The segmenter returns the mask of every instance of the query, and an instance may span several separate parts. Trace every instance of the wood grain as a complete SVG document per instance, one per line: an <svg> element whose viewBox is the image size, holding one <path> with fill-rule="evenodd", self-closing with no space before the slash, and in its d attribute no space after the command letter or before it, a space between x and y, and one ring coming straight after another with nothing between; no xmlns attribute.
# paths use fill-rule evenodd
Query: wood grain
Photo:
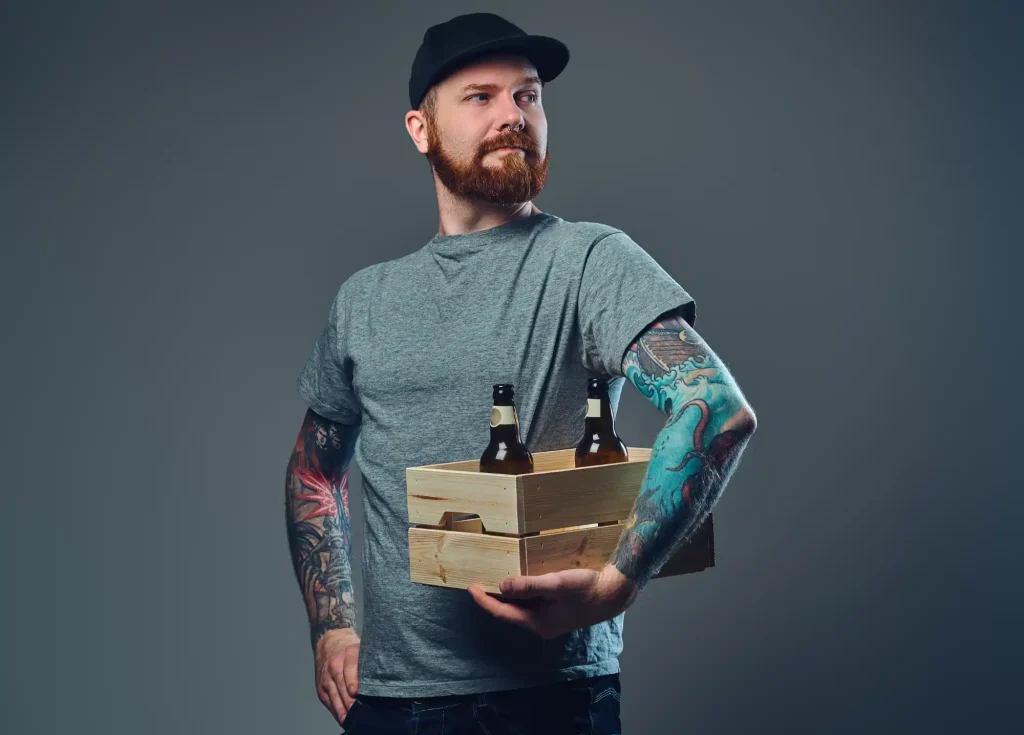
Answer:
<svg viewBox="0 0 1024 735"><path fill-rule="evenodd" d="M526 552L525 574L535 575L576 568L599 570L606 565L615 549L623 529L622 525L609 525L529 537L523 540Z"/></svg>
<svg viewBox="0 0 1024 735"><path fill-rule="evenodd" d="M486 532L521 533L519 497L515 482L515 476L428 468L408 468L406 472L407 496L409 522L415 524L442 525L445 512L478 515Z"/></svg>
<svg viewBox="0 0 1024 735"><path fill-rule="evenodd" d="M483 534L414 527L410 527L408 533L410 557L410 577L413 582L464 589L471 584L478 584L489 592L498 592L500 582L507 577L520 574L521 566L520 545L521 539Z"/></svg>
<svg viewBox="0 0 1024 735"><path fill-rule="evenodd" d="M617 464L549 471L541 474L521 475L517 477L523 504L523 532L532 532L546 529L625 519L629 516L640 490L647 467L647 461L636 460Z"/></svg>

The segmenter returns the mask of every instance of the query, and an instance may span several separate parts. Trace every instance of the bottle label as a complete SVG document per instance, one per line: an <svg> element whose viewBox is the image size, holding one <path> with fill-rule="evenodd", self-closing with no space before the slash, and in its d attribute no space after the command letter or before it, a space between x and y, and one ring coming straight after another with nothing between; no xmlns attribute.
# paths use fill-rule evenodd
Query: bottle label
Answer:
<svg viewBox="0 0 1024 735"><path fill-rule="evenodd" d="M499 405L492 408L490 423L491 428L501 425L515 424L514 410L513 406Z"/></svg>
<svg viewBox="0 0 1024 735"><path fill-rule="evenodd" d="M587 400L587 410L586 415L588 418L601 416L601 399L589 398Z"/></svg>

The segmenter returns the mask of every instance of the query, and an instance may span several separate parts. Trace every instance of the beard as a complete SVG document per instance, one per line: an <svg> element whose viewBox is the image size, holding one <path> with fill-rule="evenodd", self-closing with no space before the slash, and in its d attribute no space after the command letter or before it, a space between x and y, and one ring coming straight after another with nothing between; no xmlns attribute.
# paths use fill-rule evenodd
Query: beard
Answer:
<svg viewBox="0 0 1024 735"><path fill-rule="evenodd" d="M533 200L543 188L549 168L549 151L540 159L539 148L533 140L522 134L507 131L482 144L470 162L465 164L457 160L446 151L438 134L436 123L432 119L428 123L428 151L426 155L444 186L455 195L463 198L483 200L497 205L513 205ZM485 165L483 159L488 153L503 147L518 147L524 149L525 154L509 153L499 156L500 160L495 165Z"/></svg>

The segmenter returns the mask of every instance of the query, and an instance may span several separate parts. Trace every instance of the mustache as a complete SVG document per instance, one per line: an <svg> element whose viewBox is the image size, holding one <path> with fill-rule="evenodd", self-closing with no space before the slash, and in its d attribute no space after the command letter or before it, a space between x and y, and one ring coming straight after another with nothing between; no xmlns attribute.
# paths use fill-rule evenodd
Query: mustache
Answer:
<svg viewBox="0 0 1024 735"><path fill-rule="evenodd" d="M523 135L509 134L501 136L481 146L481 155L506 147L515 147L523 149L527 153L534 154L538 153L539 148L535 142Z"/></svg>

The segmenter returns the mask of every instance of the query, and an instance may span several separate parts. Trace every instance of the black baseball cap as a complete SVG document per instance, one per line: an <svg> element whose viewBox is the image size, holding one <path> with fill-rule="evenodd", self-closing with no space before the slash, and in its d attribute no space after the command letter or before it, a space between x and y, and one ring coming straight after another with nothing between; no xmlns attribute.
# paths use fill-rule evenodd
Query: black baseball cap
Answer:
<svg viewBox="0 0 1024 735"><path fill-rule="evenodd" d="M412 110L418 108L423 98L431 87L473 59L486 53L501 52L516 53L528 58L536 68L539 76L545 83L557 77L568 64L569 50L565 44L553 38L529 34L500 16L490 13L472 13L457 16L445 22L428 28L413 62L409 84L409 99Z"/></svg>

